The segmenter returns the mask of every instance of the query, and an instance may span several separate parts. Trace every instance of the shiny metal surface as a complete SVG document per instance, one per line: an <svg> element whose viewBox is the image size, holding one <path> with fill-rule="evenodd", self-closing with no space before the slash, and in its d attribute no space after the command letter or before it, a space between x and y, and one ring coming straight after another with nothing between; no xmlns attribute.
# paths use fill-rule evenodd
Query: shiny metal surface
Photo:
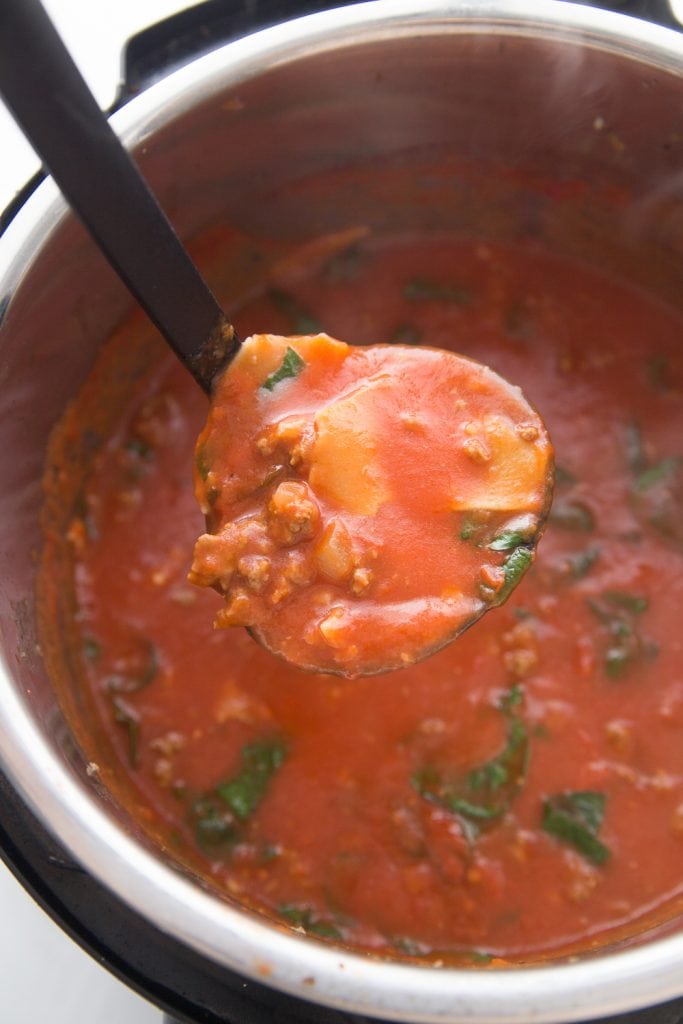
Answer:
<svg viewBox="0 0 683 1024"><path fill-rule="evenodd" d="M187 238L218 219L295 239L362 219L378 232L391 226L428 231L446 225L510 236L533 230L576 256L586 244L609 266L630 273L633 253L652 250L653 285L674 302L680 291L683 250L679 193L683 155L675 139L683 97L683 42L674 33L603 12L559 2L490 2L412 3L382 0L305 18L230 44L160 82L116 115L113 123L137 157L181 234ZM168 864L91 775L70 736L41 663L34 627L35 550L39 545L40 482L48 433L89 371L97 348L130 302L47 180L0 241L0 514L0 764L41 819L89 871L157 925L211 960L305 999L392 1021L499 1024L581 1020L657 1003L683 994L683 937L681 933L571 962L499 971L436 969L380 962L290 934L223 902ZM410 187L392 200L372 192L372 167L407 166L440 152L454 152L491 167L491 189L474 189L446 204L439 189L416 198ZM602 185L628 189L633 201L619 213L581 207L581 231L570 230L552 202L523 185L507 191L496 174L500 168L586 179L593 202ZM306 188L318 171L363 167L361 187L341 175L335 202ZM603 145L607 128L617 141Z"/></svg>

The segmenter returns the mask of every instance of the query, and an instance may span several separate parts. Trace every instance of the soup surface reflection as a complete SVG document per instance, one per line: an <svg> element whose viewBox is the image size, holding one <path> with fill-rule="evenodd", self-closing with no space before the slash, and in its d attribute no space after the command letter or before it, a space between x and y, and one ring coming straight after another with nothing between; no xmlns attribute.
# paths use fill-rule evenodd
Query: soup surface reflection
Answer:
<svg viewBox="0 0 683 1024"><path fill-rule="evenodd" d="M160 351L151 371L132 385L113 434L100 442L67 530L83 698L93 702L105 740L87 755L130 782L137 814L178 859L203 872L217 889L299 931L381 953L473 964L533 959L600 945L674 916L683 900L683 681L679 624L683 602L683 365L681 316L652 296L531 245L510 247L451 238L374 240L366 235L291 279L254 290L234 315L239 332L313 333L321 328L350 342L427 343L470 355L521 386L548 426L557 456L556 498L536 562L509 601L436 656L399 672L351 681L300 672L271 657L243 631L212 631L220 597L186 582L194 541L203 524L193 496L192 450L206 416L206 400L184 370ZM103 369L87 385L92 395L107 376ZM116 344L101 359L116 361ZM47 557L60 538L48 536Z"/></svg>

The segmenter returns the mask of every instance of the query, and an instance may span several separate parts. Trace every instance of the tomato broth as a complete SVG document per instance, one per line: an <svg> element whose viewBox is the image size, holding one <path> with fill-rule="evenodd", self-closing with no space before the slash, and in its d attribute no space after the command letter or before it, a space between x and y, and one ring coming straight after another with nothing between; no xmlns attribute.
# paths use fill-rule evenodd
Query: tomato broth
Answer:
<svg viewBox="0 0 683 1024"><path fill-rule="evenodd" d="M375 240L367 235L282 287L263 287L234 312L238 332L313 333L321 328L352 343L430 344L473 357L522 387L550 429L557 460L555 499L535 563L512 596L448 648L399 672L352 680L300 672L263 651L243 630L212 631L220 596L187 583L194 541L204 526L192 490L193 448L206 416L206 399L182 368L160 350L151 370L135 384L113 430L95 455L66 532L76 610L71 621L84 697L93 702L106 743L82 738L90 758L129 783L138 815L174 857L204 875L216 890L301 932L377 953L474 964L527 961L600 946L676 916L683 901L683 684L679 622L683 604L682 317L654 296L531 244L505 245L452 238Z"/></svg>

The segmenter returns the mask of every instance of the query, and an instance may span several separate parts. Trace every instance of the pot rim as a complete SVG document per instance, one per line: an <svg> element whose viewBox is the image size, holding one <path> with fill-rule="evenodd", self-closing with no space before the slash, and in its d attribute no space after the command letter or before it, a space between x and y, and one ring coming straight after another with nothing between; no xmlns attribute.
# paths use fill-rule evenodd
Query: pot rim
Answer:
<svg viewBox="0 0 683 1024"><path fill-rule="evenodd" d="M611 1015L671 999L683 995L683 933L617 951L592 954L583 960L493 971L400 964L368 957L297 935L216 898L158 859L114 823L55 753L33 719L27 704L12 683L7 651L0 657L0 766L32 810L87 871L157 927L215 963L290 994L350 1012L398 1022L506 1024L519 1020L547 1024ZM263 70L330 50L397 35L457 33L497 33L572 42L637 59L663 70L681 73L683 40L677 33L624 16L557 0L540 6L535 0L449 0L416 4L410 0L375 0L286 22L222 46L168 76L131 101L112 117L112 125L130 148L142 147L150 136L215 91L239 84ZM29 255L39 250L69 212L54 182L48 177L26 203L0 239L0 296L12 294L30 265Z"/></svg>

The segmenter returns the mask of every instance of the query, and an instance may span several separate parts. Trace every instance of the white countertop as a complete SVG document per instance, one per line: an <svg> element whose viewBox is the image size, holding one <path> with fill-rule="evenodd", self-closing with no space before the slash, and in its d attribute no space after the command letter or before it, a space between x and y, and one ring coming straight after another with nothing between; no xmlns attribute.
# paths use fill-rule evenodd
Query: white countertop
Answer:
<svg viewBox="0 0 683 1024"><path fill-rule="evenodd" d="M69 939L30 898L0 861L0 1023L5 1024L35 1024L48 1021L52 1024L161 1024L163 1014L124 986ZM113 102L119 81L122 45L130 35L191 4L189 0L42 0L101 106L106 109ZM0 210L4 209L41 164L0 100Z"/></svg>
<svg viewBox="0 0 683 1024"><path fill-rule="evenodd" d="M0 861L0 1022L6 1024L161 1024L162 1013L128 989L93 960L59 929L25 892Z"/></svg>

